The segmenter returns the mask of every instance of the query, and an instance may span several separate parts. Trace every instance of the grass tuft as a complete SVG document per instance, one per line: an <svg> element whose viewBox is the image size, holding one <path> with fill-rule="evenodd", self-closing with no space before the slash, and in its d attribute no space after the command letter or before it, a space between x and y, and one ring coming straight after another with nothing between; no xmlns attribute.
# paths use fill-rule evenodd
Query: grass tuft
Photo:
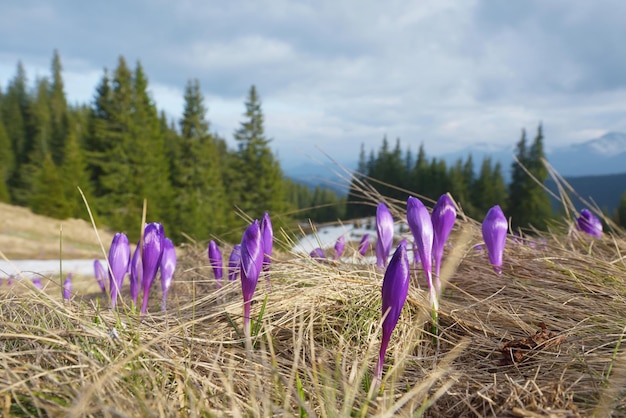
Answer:
<svg viewBox="0 0 626 418"><path fill-rule="evenodd" d="M372 416L551 416L558 417L626 415L626 359L623 342L626 328L625 238L619 231L595 242L563 226L533 239L536 245L508 240L502 276L494 273L484 253L473 249L481 240L479 226L469 219L458 223L444 258L437 344L433 343L427 288L421 273L415 270L409 296L391 341L381 386L377 391L370 385L380 338L382 272L353 258L354 262L319 262L309 257L287 253L277 254L271 268L272 293L260 281L252 308L255 349L246 353L242 333L242 303L239 282L227 283L218 290L213 280L203 246L190 245L180 249L180 260L166 312L159 312L160 296L157 285L149 314L142 319L133 311L111 311L91 278L75 278L75 293L70 304L62 304L57 282L50 281L43 292L35 289L25 280L0 290L0 409L3 416L297 416L301 417ZM535 335L541 322L559 339L560 345L544 341L536 348L525 351L521 362L507 362L501 346Z"/></svg>

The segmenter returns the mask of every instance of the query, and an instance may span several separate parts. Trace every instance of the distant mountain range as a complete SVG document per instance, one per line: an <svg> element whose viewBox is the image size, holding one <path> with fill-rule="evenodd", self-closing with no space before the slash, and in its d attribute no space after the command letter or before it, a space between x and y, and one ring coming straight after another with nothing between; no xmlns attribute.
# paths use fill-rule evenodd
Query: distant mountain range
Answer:
<svg viewBox="0 0 626 418"><path fill-rule="evenodd" d="M584 199L591 199L602 209L611 212L618 206L620 197L626 190L626 133L612 132L582 143L553 149L546 152L546 156L549 162ZM509 147L502 147L478 143L456 152L436 156L445 160L448 165L453 164L460 158L464 160L471 154L473 158L475 170L478 171L484 157L491 157L492 161L501 163L506 180L510 180L510 170L513 162L514 144ZM337 187L339 169L331 163L324 165L311 162L284 167L286 174L296 180L312 186L319 184L330 186L340 193L346 193L345 188ZM343 164L348 169L354 169L358 163ZM550 180L547 186L555 191L555 184ZM576 206L580 209L582 205L575 201Z"/></svg>
<svg viewBox="0 0 626 418"><path fill-rule="evenodd" d="M590 176L614 174L626 172L626 133L612 132L585 142L552 149L547 146L546 156L549 162L560 175L570 177ZM470 153L472 157L477 171L484 157L491 157L494 162L499 161L502 165L506 178L510 176L510 169L513 162L514 149L515 145L508 147L501 147L485 144L476 144L456 152L445 154L441 156L448 164L454 163L460 158L465 159Z"/></svg>
<svg viewBox="0 0 626 418"><path fill-rule="evenodd" d="M616 132L610 132L598 138L577 144L551 149L548 141L546 154L548 161L557 171L560 175L570 177L591 176L626 173L626 133ZM504 173L508 180L510 174L510 170L513 159L515 144L505 147L481 143L476 143L461 150L436 156L445 160L448 165L453 164L460 158L465 160L471 153L476 171L480 170L480 165L484 157L491 157L493 162L499 161L502 165ZM294 179L314 184L322 183L326 179L338 178L333 171L338 171L330 162L324 165L313 162L293 162L289 164L283 164L283 168L288 176ZM357 160L349 162L339 161L348 169L356 168ZM433 156L426 148L427 156Z"/></svg>
<svg viewBox="0 0 626 418"><path fill-rule="evenodd" d="M626 173L616 174L592 176L565 177L565 181L572 187L581 198L589 201L592 205L596 205L603 211L612 216L619 205L622 194L626 192ZM575 207L579 210L587 206L580 201L575 195L569 193ZM551 178L545 183L548 188L558 195L556 184ZM553 198L553 208L558 211L562 209L562 205Z"/></svg>

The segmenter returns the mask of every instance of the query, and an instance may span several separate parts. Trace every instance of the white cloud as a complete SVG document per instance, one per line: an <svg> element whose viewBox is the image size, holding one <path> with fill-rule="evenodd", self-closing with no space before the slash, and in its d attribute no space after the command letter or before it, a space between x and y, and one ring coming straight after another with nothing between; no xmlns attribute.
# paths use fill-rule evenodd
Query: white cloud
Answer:
<svg viewBox="0 0 626 418"><path fill-rule="evenodd" d="M363 141L367 148L378 148L383 134L394 140L398 136L415 151L422 140L429 154L455 150L477 141L503 145L516 143L522 126L532 132L541 120L545 125L547 147L580 141L610 130L626 131L626 51L623 45L626 29L621 20L626 4L618 0L599 0L591 5L585 0L531 0L521 3L486 0L391 0L386 2L357 0L312 2L277 0L227 2L196 0L171 1L149 0L88 5L69 0L50 3L37 0L27 0L4 9L0 21L0 82L3 88L14 73L17 60L22 58L32 81L35 74L47 75L53 48L59 48L65 68L66 90L71 101L90 102L104 67L113 68L120 53L132 64L139 58L145 67L157 106L178 120L182 109L184 85L191 78L199 78L205 96L212 128L229 140L241 121L246 93L251 84L257 84L266 116L266 128L283 158L318 147L342 157L354 155Z"/></svg>

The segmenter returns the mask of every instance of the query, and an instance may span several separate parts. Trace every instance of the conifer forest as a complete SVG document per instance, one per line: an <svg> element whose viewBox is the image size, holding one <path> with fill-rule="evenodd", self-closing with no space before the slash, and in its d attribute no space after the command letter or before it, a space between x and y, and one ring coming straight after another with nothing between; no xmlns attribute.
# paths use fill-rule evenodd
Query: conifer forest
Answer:
<svg viewBox="0 0 626 418"><path fill-rule="evenodd" d="M188 238L201 241L218 235L228 239L228 233L246 224L245 217L258 218L265 212L276 214L278 222L286 225L296 222L326 222L374 215L374 207L361 204L366 199L358 192L360 183L367 182L384 196L404 200L408 192L433 199L449 191L469 216L479 219L495 204L503 204L515 227L545 228L553 215L548 196L539 183L547 181L548 173L541 161L545 157L541 124L533 138L527 138L524 130L517 144L516 155L522 166L513 164L510 184L506 184L502 171L508 168L490 160L474 161L470 155L450 166L440 159L428 157L423 146L405 138L406 149L399 139L392 146L385 136L379 150L354 149L359 158L356 174L344 188L304 185L286 177L271 146L271 139L266 132L260 92L252 85L243 106L240 126L233 134L235 146L229 147L226 140L212 131L208 111L198 80L189 80L184 88L184 112L176 119L170 119L151 98L149 78L139 61L133 67L121 56L113 70L105 70L90 103L68 103L64 88L61 56L55 51L52 59L50 75L30 81L20 62L12 80L5 86L0 86L0 201L28 207L36 213L62 219L72 217L88 219L88 213L80 189L99 223L117 231L126 231L133 240L137 240L144 199L148 202L148 218L161 220L177 244ZM622 199L620 213L626 210L626 199Z"/></svg>

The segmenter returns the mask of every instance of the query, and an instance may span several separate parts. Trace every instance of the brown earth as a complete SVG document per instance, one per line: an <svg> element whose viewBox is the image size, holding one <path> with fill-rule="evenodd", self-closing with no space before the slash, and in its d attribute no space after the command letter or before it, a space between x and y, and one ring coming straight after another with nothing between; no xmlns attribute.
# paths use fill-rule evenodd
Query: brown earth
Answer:
<svg viewBox="0 0 626 418"><path fill-rule="evenodd" d="M39 215L33 214L29 209L0 203L0 252L7 258L12 260L23 259L53 259L58 258L60 249L59 242L62 235L63 259L101 258L103 254L96 234L92 225L84 220L74 219L58 220ZM111 232L101 228L97 231L104 245L107 249L113 237Z"/></svg>

